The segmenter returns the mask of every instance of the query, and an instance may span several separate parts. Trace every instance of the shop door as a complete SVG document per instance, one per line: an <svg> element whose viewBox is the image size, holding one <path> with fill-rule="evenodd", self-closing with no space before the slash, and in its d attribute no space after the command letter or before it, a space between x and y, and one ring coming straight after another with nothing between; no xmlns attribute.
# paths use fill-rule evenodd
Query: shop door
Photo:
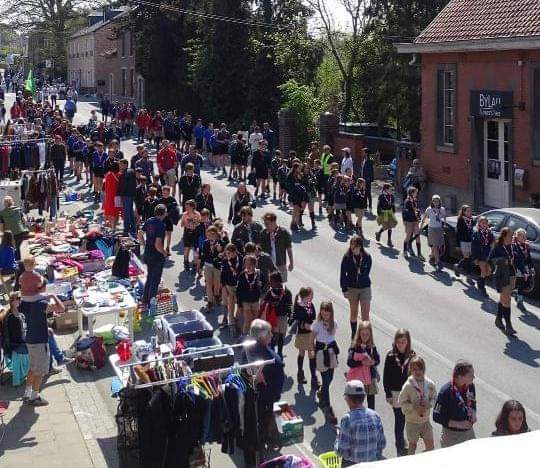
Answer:
<svg viewBox="0 0 540 468"><path fill-rule="evenodd" d="M509 205L509 140L510 122L502 120L485 120L484 125L484 205L497 208L506 207Z"/></svg>

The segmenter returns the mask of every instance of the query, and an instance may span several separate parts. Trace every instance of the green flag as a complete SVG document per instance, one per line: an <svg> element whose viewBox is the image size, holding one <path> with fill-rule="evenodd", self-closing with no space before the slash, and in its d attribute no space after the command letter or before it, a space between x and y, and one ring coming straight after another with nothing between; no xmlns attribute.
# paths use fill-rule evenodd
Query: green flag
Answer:
<svg viewBox="0 0 540 468"><path fill-rule="evenodd" d="M30 70L26 81L25 84L25 90L29 92L33 95L35 93L36 89L36 85L32 70Z"/></svg>

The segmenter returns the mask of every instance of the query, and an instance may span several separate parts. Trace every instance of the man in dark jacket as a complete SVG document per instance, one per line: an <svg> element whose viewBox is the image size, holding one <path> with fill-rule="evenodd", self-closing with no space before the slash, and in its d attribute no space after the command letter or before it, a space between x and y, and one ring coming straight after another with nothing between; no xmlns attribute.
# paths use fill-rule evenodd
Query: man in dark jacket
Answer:
<svg viewBox="0 0 540 468"><path fill-rule="evenodd" d="M240 211L242 222L235 226L232 236L231 242L236 245L241 253L244 254L244 246L249 242L256 244L258 244L260 235L263 229L261 224L253 221L253 209L248 206L244 206Z"/></svg>
<svg viewBox="0 0 540 468"><path fill-rule="evenodd" d="M133 207L134 200L136 193L136 188L137 184L135 171L129 167L129 162L125 159L120 160L120 172L121 170L117 191L117 196L121 196L123 209L124 223L124 230L125 234L129 234L135 237L136 233L136 225Z"/></svg>

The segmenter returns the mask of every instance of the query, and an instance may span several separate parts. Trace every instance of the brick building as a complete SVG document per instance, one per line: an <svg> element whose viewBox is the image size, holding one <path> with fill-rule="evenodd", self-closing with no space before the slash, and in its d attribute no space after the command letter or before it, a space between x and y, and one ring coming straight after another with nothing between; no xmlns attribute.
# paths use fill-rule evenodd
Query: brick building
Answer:
<svg viewBox="0 0 540 468"><path fill-rule="evenodd" d="M103 17L89 16L89 26L71 36L68 45L68 80L83 92L95 94L100 97L106 95L111 101L134 102L139 106L144 102L144 79L136 72L134 46L131 32L120 27L121 20L130 13L128 7L123 9L104 12Z"/></svg>
<svg viewBox="0 0 540 468"><path fill-rule="evenodd" d="M467 202L476 208L527 205L531 194L540 192L540 20L540 2L533 0L451 0L430 25L410 44L398 44L398 53L414 54L414 64L421 66L422 92L421 156L430 181L429 192L442 195L448 204L460 205Z"/></svg>

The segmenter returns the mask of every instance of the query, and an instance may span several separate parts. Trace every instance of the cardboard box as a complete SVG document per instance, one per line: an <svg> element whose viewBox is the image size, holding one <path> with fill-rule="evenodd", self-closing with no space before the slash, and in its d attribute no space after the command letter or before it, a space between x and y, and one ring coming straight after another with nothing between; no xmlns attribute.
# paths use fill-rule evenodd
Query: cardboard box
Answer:
<svg viewBox="0 0 540 468"><path fill-rule="evenodd" d="M294 408L285 401L282 401L274 403L274 414L277 430L279 434L280 443L282 446L291 445L303 442L304 433L303 428L303 419L295 413ZM285 418L283 417L283 413L287 413L289 417ZM289 415L295 415L291 418Z"/></svg>
<svg viewBox="0 0 540 468"><path fill-rule="evenodd" d="M70 310L56 317L55 318L55 329L58 331L70 331L74 330L78 327L77 314L77 310Z"/></svg>

